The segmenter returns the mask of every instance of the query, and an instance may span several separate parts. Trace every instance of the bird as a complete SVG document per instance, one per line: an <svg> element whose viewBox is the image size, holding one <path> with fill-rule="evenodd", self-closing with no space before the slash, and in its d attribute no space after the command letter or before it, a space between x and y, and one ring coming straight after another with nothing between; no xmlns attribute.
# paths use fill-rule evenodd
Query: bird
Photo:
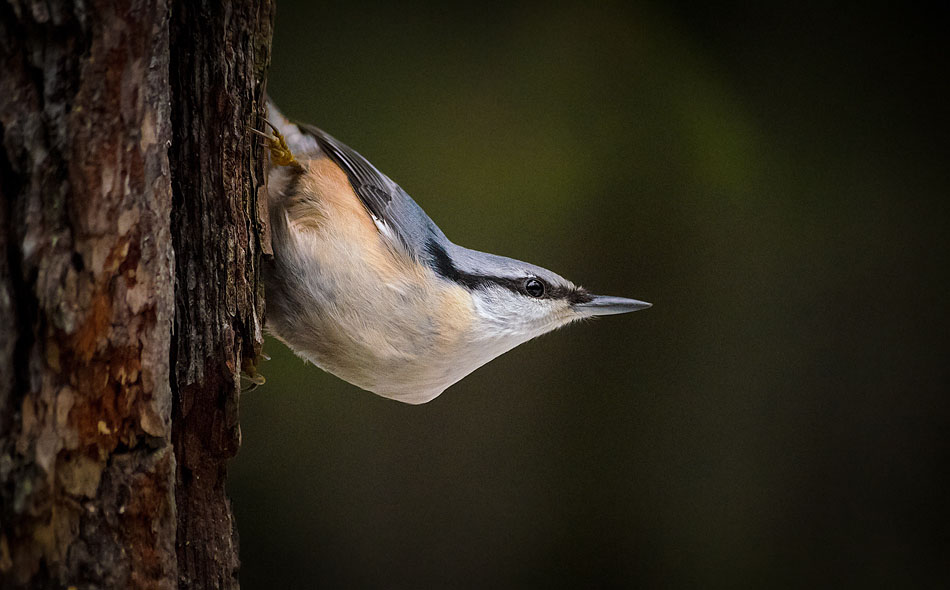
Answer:
<svg viewBox="0 0 950 590"><path fill-rule="evenodd" d="M521 344L560 327L585 318L631 312L652 306L640 300L594 294L553 272L533 264L456 245L401 187L350 147L315 126L290 121L268 97L265 122L270 131L250 129L264 138L271 157L267 167L267 207L273 256L266 259L263 267L267 330L301 358L362 389L407 404L425 404L482 365Z"/></svg>

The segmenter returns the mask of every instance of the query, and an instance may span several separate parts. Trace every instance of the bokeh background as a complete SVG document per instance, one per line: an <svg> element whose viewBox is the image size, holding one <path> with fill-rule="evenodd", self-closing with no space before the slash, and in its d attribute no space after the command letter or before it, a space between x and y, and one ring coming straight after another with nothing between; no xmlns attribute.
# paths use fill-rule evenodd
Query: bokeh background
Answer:
<svg viewBox="0 0 950 590"><path fill-rule="evenodd" d="M945 587L950 583L948 392L947 234L950 229L946 16L921 4L730 3L704 8L682 2L470 5L279 1L269 91L288 115L323 127L364 154L405 188L457 243L544 265L596 291L653 301L652 310L576 325L525 345L481 368L428 405L413 407L378 398L300 362L275 340L267 341L266 386L241 398L243 446L231 469L229 486L240 529L243 588L363 587L367 588L642 587L672 588Z"/></svg>

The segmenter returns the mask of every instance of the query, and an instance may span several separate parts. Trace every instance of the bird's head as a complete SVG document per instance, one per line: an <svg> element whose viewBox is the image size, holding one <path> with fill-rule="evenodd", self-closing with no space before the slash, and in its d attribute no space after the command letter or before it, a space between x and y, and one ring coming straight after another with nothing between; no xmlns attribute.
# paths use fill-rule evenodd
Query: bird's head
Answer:
<svg viewBox="0 0 950 590"><path fill-rule="evenodd" d="M632 299L594 294L551 271L535 265L513 259L477 251L450 244L446 246L429 246L431 262L439 275L460 285L471 294L477 321L472 324L473 341L496 341L501 349L498 355L524 342L577 320L598 316L625 313L647 308L652 304Z"/></svg>

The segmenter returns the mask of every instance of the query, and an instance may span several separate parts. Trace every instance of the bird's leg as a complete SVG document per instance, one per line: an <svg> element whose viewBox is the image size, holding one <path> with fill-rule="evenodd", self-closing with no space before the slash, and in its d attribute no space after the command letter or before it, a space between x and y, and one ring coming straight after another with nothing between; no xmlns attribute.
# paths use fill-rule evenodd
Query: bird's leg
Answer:
<svg viewBox="0 0 950 590"><path fill-rule="evenodd" d="M265 138L270 154L271 160L274 165L281 166L300 165L287 144L285 139L278 129L271 123L265 119L264 121L271 129L274 135L270 135L254 128L250 128L250 131Z"/></svg>

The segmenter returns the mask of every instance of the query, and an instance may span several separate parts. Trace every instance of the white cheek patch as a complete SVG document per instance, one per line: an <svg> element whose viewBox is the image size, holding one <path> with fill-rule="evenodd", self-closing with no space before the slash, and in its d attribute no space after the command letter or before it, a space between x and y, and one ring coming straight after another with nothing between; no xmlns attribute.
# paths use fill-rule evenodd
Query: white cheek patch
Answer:
<svg viewBox="0 0 950 590"><path fill-rule="evenodd" d="M559 327L565 322L559 318L556 303L552 300L528 298L498 286L497 288L477 289L474 293L473 302L482 326L482 335L487 338L509 340L512 347Z"/></svg>

